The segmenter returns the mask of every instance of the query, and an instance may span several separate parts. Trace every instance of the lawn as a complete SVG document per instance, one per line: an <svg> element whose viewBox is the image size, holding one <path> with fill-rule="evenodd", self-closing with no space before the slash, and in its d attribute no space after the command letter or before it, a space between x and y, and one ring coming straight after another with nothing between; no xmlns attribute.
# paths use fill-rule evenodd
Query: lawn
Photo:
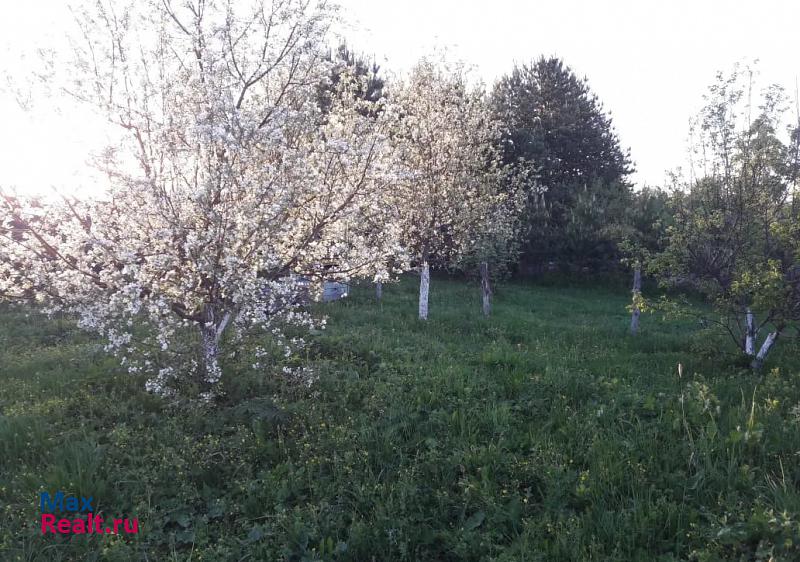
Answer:
<svg viewBox="0 0 800 562"><path fill-rule="evenodd" d="M215 407L166 401L145 393L142 379L123 373L92 338L76 330L68 319L47 319L6 308L0 311L0 560L540 560L800 560L800 350L796 340L781 341L760 377L738 363L730 343L694 322L643 315L640 336L627 335L626 287L508 284L497 291L493 318L481 318L477 288L462 281L433 279L430 321L417 321L414 279L385 287L383 304L375 303L369 287L357 288L348 300L319 307L329 318L327 330L313 338L306 358L319 377L311 388L282 380L273 371L247 375L235 360L226 365L225 399ZM40 533L39 493L59 491L92 498L98 515L138 518L138 535L79 535L68 539Z"/></svg>

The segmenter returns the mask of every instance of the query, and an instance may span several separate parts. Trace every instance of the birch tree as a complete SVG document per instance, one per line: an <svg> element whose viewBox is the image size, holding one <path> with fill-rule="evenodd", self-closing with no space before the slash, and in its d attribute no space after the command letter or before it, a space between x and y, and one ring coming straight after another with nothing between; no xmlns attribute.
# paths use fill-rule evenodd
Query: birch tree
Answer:
<svg viewBox="0 0 800 562"><path fill-rule="evenodd" d="M395 146L398 170L394 199L403 229L404 243L420 272L419 318L425 320L429 312L430 269L432 264L443 265L464 254L470 247L470 234L475 232L475 224L489 224L491 212L500 197L495 176L501 165L498 152L499 128L488 109L482 87L469 85L463 66L437 65L428 60L422 60L415 66L407 81L392 95L398 114L392 138Z"/></svg>
<svg viewBox="0 0 800 562"><path fill-rule="evenodd" d="M0 220L0 291L7 297L34 297L49 307L77 313L81 326L99 332L130 371L149 373L148 389L166 395L187 384L207 398L219 392L223 359L236 341L258 334L254 368L261 368L270 347L279 346L287 357L303 344L302 338L284 336L287 323L307 328L322 324L300 307L300 275L317 280L325 273L341 278L382 276L400 241L393 221L380 219L392 161L386 135L389 111L366 117L357 95L334 96L323 114L317 102L319 84L330 74L321 56L333 12L325 2L282 0L249 3L202 0L175 5L168 0L122 5L108 1L75 13L78 31L63 90L73 100L93 108L106 118L116 141L95 159L107 179L105 195L95 200L63 200L36 207L5 192ZM337 88L360 87L343 76ZM365 224L385 224L378 232Z"/></svg>

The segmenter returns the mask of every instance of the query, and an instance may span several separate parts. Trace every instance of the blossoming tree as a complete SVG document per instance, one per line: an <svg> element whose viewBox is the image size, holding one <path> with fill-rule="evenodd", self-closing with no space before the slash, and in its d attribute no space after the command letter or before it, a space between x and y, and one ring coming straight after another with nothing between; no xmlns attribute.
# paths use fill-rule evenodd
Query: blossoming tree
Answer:
<svg viewBox="0 0 800 562"><path fill-rule="evenodd" d="M399 211L405 244L420 269L419 319L427 319L431 261L441 264L450 263L467 254L482 257L490 246L514 232L518 197L516 189L504 189L504 183L510 176L510 168L502 165L499 150L500 130L488 107L481 87L470 87L463 67L439 66L423 58L412 71L409 78L392 96L398 112L392 138L395 145L398 177L393 196Z"/></svg>
<svg viewBox="0 0 800 562"><path fill-rule="evenodd" d="M526 197L523 188L527 179L532 172L530 166L524 162L520 162L513 166L504 165L486 169L480 187L480 194L472 200L472 205L477 205L478 209L466 209L473 218L465 234L465 241L459 254L449 266L471 277L478 276L480 280L482 313L487 317L491 314L492 281L506 277L509 273L510 268L518 259L520 252L520 242L525 228L521 220L524 215Z"/></svg>
<svg viewBox="0 0 800 562"><path fill-rule="evenodd" d="M121 134L96 160L108 181L105 195L89 202L66 200L35 206L5 193L0 221L0 292L7 296L34 297L52 307L77 313L81 326L100 332L131 371L151 373L147 387L164 395L187 383L207 397L218 392L226 343L257 333L282 346L288 357L303 340L285 336L284 325L314 326L314 319L300 307L302 280L334 275L340 278L381 276L399 247L396 221L381 219L392 160L386 132L391 110L366 118L357 96L338 95L323 114L316 102L318 85L329 74L320 53L333 15L325 2L290 0L238 3L198 0L176 6L168 0L137 3L124 9L113 3L98 3L96 9L78 12L79 37L64 92L99 111ZM343 78L338 88L358 87ZM386 224L379 232L364 225Z"/></svg>

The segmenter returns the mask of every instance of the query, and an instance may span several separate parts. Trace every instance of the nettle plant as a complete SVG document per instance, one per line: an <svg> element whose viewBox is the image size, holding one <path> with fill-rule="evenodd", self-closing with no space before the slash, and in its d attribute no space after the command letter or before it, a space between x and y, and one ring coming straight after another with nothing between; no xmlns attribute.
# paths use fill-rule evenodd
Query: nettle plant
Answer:
<svg viewBox="0 0 800 562"><path fill-rule="evenodd" d="M80 32L63 92L100 112L120 135L95 161L107 179L107 191L95 200L65 200L35 203L4 193L0 253L0 290L5 297L33 298L53 309L77 314L81 326L99 332L131 372L149 373L148 389L166 395L187 384L207 399L220 392L221 360L243 338L260 334L254 367L277 345L288 358L304 343L302 337L285 335L321 325L301 305L307 284L324 278L383 277L400 252L399 231L383 198L393 174L387 131L393 111L365 111L358 96L346 94L364 87L354 75L342 75L325 113L318 108L318 87L331 76L322 49L334 14L325 2L286 1L237 3L200 0L174 7L169 1L142 2L125 8L101 2L76 16Z"/></svg>

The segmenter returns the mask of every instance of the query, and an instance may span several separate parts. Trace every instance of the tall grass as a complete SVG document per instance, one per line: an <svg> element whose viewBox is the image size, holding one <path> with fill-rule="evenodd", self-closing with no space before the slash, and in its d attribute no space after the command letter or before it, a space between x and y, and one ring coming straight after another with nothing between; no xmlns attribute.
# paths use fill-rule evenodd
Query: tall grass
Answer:
<svg viewBox="0 0 800 562"><path fill-rule="evenodd" d="M92 340L70 329L5 310L0 318L0 560L612 560L799 560L800 363L796 341L782 342L761 378L740 367L725 340L690 322L643 316L640 336L627 336L629 294L624 288L513 284L498 289L492 318L481 317L477 289L462 282L435 279L432 287L430 321L417 321L413 280L385 287L383 303L374 302L370 288L356 289L349 299L319 308L331 317L327 331L314 339L306 358L320 378L309 390L281 380L273 371L246 375L234 361L226 365L225 400L215 408L167 402L144 393L142 380L121 373ZM38 533L38 492L57 490L94 497L104 515L140 518L139 535L55 537Z"/></svg>

